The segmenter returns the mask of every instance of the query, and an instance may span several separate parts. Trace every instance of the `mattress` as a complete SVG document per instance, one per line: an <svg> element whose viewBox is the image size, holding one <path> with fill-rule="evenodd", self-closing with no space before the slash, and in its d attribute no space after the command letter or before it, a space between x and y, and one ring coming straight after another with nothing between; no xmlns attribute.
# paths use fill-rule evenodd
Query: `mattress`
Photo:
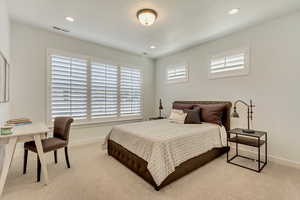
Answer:
<svg viewBox="0 0 300 200"><path fill-rule="evenodd" d="M167 176L174 172L176 167L188 160L206 152L214 148L218 148L226 146L226 131L224 127L214 124L207 123L197 124L181 124L173 123L166 119L167 120L156 120L113 126L112 130L108 136L107 139L114 141L143 159L148 162L147 167L157 185L160 185Z"/></svg>

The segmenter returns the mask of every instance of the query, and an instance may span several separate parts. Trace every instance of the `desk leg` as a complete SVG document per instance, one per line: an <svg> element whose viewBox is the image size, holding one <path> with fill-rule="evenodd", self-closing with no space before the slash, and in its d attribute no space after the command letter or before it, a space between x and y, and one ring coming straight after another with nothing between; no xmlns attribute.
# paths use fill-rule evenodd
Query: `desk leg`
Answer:
<svg viewBox="0 0 300 200"><path fill-rule="evenodd" d="M41 140L41 135L35 135L34 138L35 144L37 148L38 154L38 155L40 159L42 170L43 175L44 177L45 185L49 184L48 183L48 177L47 166L44 154L42 145Z"/></svg>
<svg viewBox="0 0 300 200"><path fill-rule="evenodd" d="M0 180L0 197L2 194L3 190L6 180L8 173L12 160L15 150L17 141L17 137L13 137L9 139L8 147L7 145L5 152L5 156L2 170Z"/></svg>

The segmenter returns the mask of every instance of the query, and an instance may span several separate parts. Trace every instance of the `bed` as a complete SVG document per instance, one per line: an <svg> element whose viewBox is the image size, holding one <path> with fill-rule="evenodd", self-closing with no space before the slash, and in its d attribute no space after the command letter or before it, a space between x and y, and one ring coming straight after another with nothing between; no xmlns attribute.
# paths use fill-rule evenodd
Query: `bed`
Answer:
<svg viewBox="0 0 300 200"><path fill-rule="evenodd" d="M180 124L172 123L167 120L157 120L114 126L107 138L107 150L109 155L113 157L153 186L157 191L169 184L225 153L230 149L225 144L227 135L226 131L230 130L230 118L231 102L209 101L177 101L173 103L173 108L182 109L197 105L224 105L222 117L222 126L208 123L198 124Z"/></svg>

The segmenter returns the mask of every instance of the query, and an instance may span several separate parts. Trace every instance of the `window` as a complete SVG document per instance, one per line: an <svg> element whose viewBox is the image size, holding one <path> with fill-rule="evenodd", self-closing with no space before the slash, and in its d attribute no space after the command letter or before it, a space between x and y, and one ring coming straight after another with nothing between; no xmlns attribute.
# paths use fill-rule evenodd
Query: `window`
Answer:
<svg viewBox="0 0 300 200"><path fill-rule="evenodd" d="M231 51L230 52L218 55L219 56L213 56L211 60L210 61L209 74L209 78L219 78L233 76L247 75L249 72L249 50L247 49L241 49L237 50Z"/></svg>
<svg viewBox="0 0 300 200"><path fill-rule="evenodd" d="M87 119L87 60L80 59L55 55L51 55L51 62L52 69L51 80L51 117L67 116L71 116L75 119Z"/></svg>
<svg viewBox="0 0 300 200"><path fill-rule="evenodd" d="M187 66L185 65L178 65L176 66L172 66L167 68L167 82L170 83L179 82L183 82L188 80L188 73Z"/></svg>
<svg viewBox="0 0 300 200"><path fill-rule="evenodd" d="M120 95L121 103L120 107L121 112L121 116L129 116L140 115L141 113L141 89L142 91L141 84L142 80L141 79L141 74L139 70L131 68L125 67L121 67L120 88Z"/></svg>
<svg viewBox="0 0 300 200"><path fill-rule="evenodd" d="M142 117L142 74L140 70L135 68L118 66L104 63L105 62L97 62L92 59L79 56L71 56L65 53L56 53L56 51L49 51L48 59L49 63L48 77L49 82L48 99L48 120L49 122L56 117L63 116L72 116L77 122L95 122L134 119Z"/></svg>
<svg viewBox="0 0 300 200"><path fill-rule="evenodd" d="M118 113L118 67L114 66L97 63L92 63L91 68L91 117L93 118L113 117L117 117Z"/></svg>

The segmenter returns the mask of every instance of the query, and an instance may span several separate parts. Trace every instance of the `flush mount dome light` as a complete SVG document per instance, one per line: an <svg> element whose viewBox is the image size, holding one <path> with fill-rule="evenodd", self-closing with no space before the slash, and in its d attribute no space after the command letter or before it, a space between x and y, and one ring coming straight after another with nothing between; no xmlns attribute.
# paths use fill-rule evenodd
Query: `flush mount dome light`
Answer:
<svg viewBox="0 0 300 200"><path fill-rule="evenodd" d="M145 26L151 26L156 21L157 17L158 16L156 11L152 9L142 9L137 12L137 17L141 24Z"/></svg>

